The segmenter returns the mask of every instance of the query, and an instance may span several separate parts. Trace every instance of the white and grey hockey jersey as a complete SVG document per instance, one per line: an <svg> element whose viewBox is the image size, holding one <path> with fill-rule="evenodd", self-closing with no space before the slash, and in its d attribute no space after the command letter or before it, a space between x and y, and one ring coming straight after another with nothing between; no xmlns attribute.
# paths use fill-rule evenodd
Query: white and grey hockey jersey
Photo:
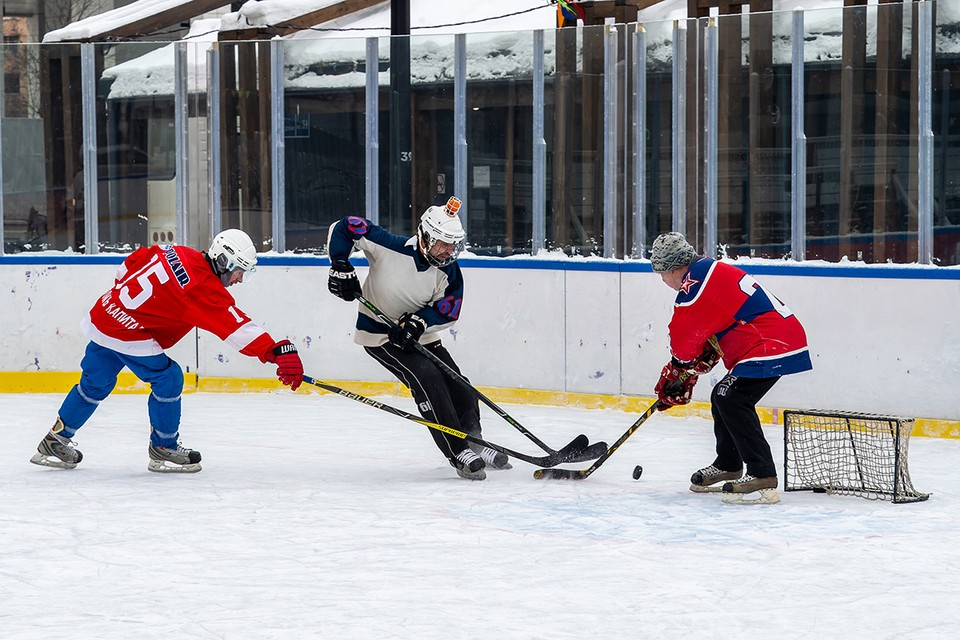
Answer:
<svg viewBox="0 0 960 640"><path fill-rule="evenodd" d="M460 266L455 262L440 269L426 262L417 249L417 236L407 238L396 235L362 217L348 216L331 225L328 237L328 252L331 262L347 262L354 250L362 250L370 265L368 275L362 285L363 296L389 317L396 320L404 313L414 313L426 321L427 327L420 341L423 345L439 341L437 332L452 326L460 315L463 293L463 280ZM372 312L360 304L354 341L363 346L380 346L388 341L388 327L378 320Z"/></svg>

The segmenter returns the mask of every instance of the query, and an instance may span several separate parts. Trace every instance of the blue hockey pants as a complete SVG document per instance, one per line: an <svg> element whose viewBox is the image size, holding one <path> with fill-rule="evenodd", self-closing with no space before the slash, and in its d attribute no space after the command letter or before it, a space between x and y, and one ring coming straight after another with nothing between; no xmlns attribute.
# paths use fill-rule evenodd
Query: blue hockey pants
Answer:
<svg viewBox="0 0 960 640"><path fill-rule="evenodd" d="M129 356L99 345L91 341L81 362L81 380L68 394L60 407L59 416L64 425L63 435L70 438L86 423L98 406L115 388L119 372L126 366L138 378L152 386L148 401L148 412L152 429L150 439L154 446L175 447L178 441L181 412L181 395L184 379L180 366L165 354L149 356Z"/></svg>

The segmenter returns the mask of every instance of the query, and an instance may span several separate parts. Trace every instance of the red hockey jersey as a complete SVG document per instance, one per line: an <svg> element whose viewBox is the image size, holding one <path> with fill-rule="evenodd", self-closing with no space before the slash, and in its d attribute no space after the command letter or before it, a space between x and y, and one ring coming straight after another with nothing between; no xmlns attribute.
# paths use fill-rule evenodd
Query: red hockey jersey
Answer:
<svg viewBox="0 0 960 640"><path fill-rule="evenodd" d="M737 267L708 258L701 258L692 264L683 278L675 303L674 314L669 326L671 352L678 360L690 362L699 356L710 337L717 336L722 351L725 368L734 375L751 378L777 377L812 369L805 332L797 318L780 300L765 290L749 275Z"/></svg>
<svg viewBox="0 0 960 640"><path fill-rule="evenodd" d="M265 363L275 341L235 305L235 301L201 252L188 247L172 245L156 245L138 249L127 258L117 271L114 287L102 295L91 310L84 324L87 335L93 342L123 354L138 356L157 355L175 344L191 330L197 328L209 331L245 355L255 356Z"/></svg>

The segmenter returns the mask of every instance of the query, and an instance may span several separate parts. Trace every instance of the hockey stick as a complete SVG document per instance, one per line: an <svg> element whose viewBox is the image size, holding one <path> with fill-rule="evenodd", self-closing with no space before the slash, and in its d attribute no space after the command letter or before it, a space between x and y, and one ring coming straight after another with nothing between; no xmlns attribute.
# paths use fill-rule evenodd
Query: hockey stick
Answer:
<svg viewBox="0 0 960 640"><path fill-rule="evenodd" d="M581 480L587 478L609 458L651 415L656 412L661 403L657 401L647 409L614 444L609 447L589 468L580 470L548 468L539 469L534 472L534 479L570 479Z"/></svg>
<svg viewBox="0 0 960 640"><path fill-rule="evenodd" d="M464 377L428 349L418 342L413 342L415 349L429 359L451 379L465 385L480 400L507 422L551 456L556 455L558 452L547 445L508 414L500 407L478 390ZM586 446L579 457L568 460L570 462L581 462L594 459L607 449L606 443L599 442L592 445ZM357 299L373 313L383 323L390 327L395 327L396 323L362 295L357 295ZM580 434L585 439L586 435Z"/></svg>
<svg viewBox="0 0 960 640"><path fill-rule="evenodd" d="M415 415L367 397L305 375L302 380L306 383L394 415L473 443L488 447L496 451L537 466L546 467L552 467L562 463L579 461L582 454L588 443L586 436L580 435L560 450L550 455L539 457L529 456L490 442L444 425L425 420Z"/></svg>
<svg viewBox="0 0 960 640"><path fill-rule="evenodd" d="M629 427L627 431L594 462L589 468L581 470L561 469L539 469L534 472L534 479L570 479L581 480L587 478L609 458L646 420L658 410L663 403L658 399ZM722 357L722 352L715 336L710 338L709 344L716 352L717 358ZM686 370L679 378L679 383L687 380L692 373Z"/></svg>

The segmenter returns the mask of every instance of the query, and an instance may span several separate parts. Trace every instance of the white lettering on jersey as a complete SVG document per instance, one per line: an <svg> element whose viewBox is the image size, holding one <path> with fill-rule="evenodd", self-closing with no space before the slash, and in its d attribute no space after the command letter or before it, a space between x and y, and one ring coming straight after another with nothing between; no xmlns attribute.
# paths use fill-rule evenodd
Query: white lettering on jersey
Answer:
<svg viewBox="0 0 960 640"><path fill-rule="evenodd" d="M758 282L746 273L739 282L740 289L748 296L753 296L759 290L765 294L776 312L784 318L788 318L793 315L792 311L775 296L766 291Z"/></svg>
<svg viewBox="0 0 960 640"><path fill-rule="evenodd" d="M149 278L154 275L160 286L169 280L169 276L162 264L158 261L159 257L155 255L147 265L124 281L118 283L114 288L119 290L119 300L128 310L134 310L147 301L153 294L153 283ZM134 296L130 295L129 283L135 278L142 290Z"/></svg>

